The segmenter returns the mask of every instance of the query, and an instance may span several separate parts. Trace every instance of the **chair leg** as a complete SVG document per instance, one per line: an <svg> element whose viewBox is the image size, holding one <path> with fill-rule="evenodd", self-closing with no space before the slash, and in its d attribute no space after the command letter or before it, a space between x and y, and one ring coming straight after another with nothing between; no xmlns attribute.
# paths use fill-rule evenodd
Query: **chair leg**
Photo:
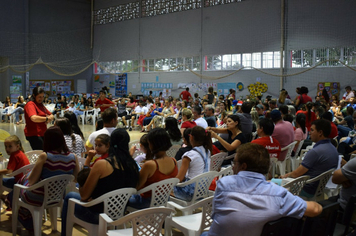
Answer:
<svg viewBox="0 0 356 236"><path fill-rule="evenodd" d="M56 230L57 232L57 219L58 211L58 207L53 207L49 209L51 224L51 226L52 230Z"/></svg>
<svg viewBox="0 0 356 236"><path fill-rule="evenodd" d="M33 220L34 234L36 236L41 236L42 219L42 215L43 211L31 211L32 216Z"/></svg>
<svg viewBox="0 0 356 236"><path fill-rule="evenodd" d="M13 236L16 236L17 229L18 215L18 208L17 203L14 202L13 206L12 207L12 228Z"/></svg>

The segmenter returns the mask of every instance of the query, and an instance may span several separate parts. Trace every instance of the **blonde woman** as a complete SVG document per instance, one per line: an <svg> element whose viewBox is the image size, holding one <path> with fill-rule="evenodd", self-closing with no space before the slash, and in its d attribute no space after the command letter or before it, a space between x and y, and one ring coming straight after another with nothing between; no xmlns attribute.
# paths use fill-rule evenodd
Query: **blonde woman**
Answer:
<svg viewBox="0 0 356 236"><path fill-rule="evenodd" d="M292 101L291 100L287 98L288 93L287 92L283 90L283 91L280 92L280 95L278 100L277 101L277 105L278 109L281 105L291 105L292 103Z"/></svg>
<svg viewBox="0 0 356 236"><path fill-rule="evenodd" d="M184 130L187 128L192 128L196 126L196 124L193 120L193 115L191 110L189 109L184 109L182 113L182 124L180 130L183 137Z"/></svg>

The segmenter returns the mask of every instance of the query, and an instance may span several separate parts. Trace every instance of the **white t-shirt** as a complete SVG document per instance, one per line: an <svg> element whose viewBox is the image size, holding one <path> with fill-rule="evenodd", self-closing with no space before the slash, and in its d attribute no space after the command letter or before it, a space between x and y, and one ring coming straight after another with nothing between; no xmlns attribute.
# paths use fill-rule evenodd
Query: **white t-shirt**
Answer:
<svg viewBox="0 0 356 236"><path fill-rule="evenodd" d="M90 135L87 141L86 142L86 146L91 147L89 148L93 147L94 149L95 144L95 140L98 135L102 134L106 134L110 136L112 132L117 128L114 127L104 127L104 128L94 132L90 134Z"/></svg>
<svg viewBox="0 0 356 236"><path fill-rule="evenodd" d="M209 126L208 125L205 119L201 117L193 121L195 122L197 126L200 126L205 129Z"/></svg>
<svg viewBox="0 0 356 236"><path fill-rule="evenodd" d="M184 153L182 157L188 157L191 161L185 177L191 179L200 174L204 173L204 168L205 164L203 158L200 153L199 153L193 149L189 151L185 153ZM208 151L208 156L207 160L208 170L210 169L210 151ZM202 146L198 146L200 147L195 147L200 149L202 153L205 153L205 148Z"/></svg>
<svg viewBox="0 0 356 236"><path fill-rule="evenodd" d="M136 106L134 111L136 114L140 114L142 111L142 107L138 106Z"/></svg>

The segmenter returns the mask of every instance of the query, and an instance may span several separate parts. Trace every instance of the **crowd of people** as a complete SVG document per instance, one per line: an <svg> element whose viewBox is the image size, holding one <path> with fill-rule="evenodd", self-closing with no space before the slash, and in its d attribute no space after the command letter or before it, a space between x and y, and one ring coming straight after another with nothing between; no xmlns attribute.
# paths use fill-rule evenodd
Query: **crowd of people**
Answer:
<svg viewBox="0 0 356 236"><path fill-rule="evenodd" d="M140 189L158 181L175 177L182 182L187 181L209 170L211 156L220 152L227 152L231 159L224 161L223 166L232 165L235 175L218 180L214 200L213 225L208 235L236 235L229 225L238 223L242 233L245 228L250 235L258 235L267 221L274 220L284 216L300 217L319 215L322 209L318 203L304 200L291 194L286 190L276 185L268 183L265 176L271 177L270 158L276 158L281 161L285 160L288 151L280 151L296 140L297 144L291 155L298 156L297 148L302 140L305 146L314 145L297 169L280 177L284 178L308 175L312 178L338 166L339 154L343 155L342 169L335 171L333 181L338 184L348 183L347 187L342 187L340 196L329 201L340 201L342 209L352 194L356 193L354 164L356 159L350 160L350 155L356 153L356 138L355 134L356 106L355 92L347 85L346 92L341 99L324 91L313 99L308 94L308 88L304 87L297 88L298 96L294 99L290 98L287 91L283 89L275 100L270 96L236 100L235 90L231 88L229 96L219 95L210 87L207 94L200 98L198 94L191 95L188 87L177 98L160 96L156 97L149 96L135 100L131 93L126 97L114 99L101 90L98 97L74 96L67 104L67 97L59 95L54 101L55 107L52 113L44 106L51 102L42 88L36 87L27 103L20 96L16 108L11 114L16 114L16 121L20 123L20 115L24 115L26 123L24 133L33 150L43 150L32 172L23 176L16 176L11 181L7 180L4 185L12 188L15 183L31 185L51 176L61 174L73 174L79 182L79 193L68 193L65 199L62 212L62 235L66 235L66 226L68 199L73 198L89 201L115 189L129 187ZM8 169L0 171L0 175L10 173L28 164L20 141L14 134L5 141L6 152L10 156ZM97 122L96 130L86 140L78 125L78 117L88 110L95 108L100 109L100 118ZM97 224L104 205L100 205L91 208L75 207L76 216L87 222ZM142 154L133 158L137 147L129 148L130 137L129 132L138 126L143 134L140 140ZM133 195L128 204L135 208L145 208L149 206L151 194ZM190 202L194 189L194 184L183 187L174 187L173 196ZM21 199L34 205L40 204L42 191L27 192L23 191ZM317 185L314 183L305 185L300 195L308 199L315 194ZM28 229L32 229L31 215L23 209L19 215L20 222ZM174 145L181 146L174 157L167 156L167 152ZM83 169L79 171L78 158L86 157ZM2 197L11 209L11 194ZM262 219L252 219L260 206ZM60 116L61 110L66 110L64 117ZM226 218L227 209L233 213ZM181 166L178 170L177 161L181 161ZM262 203L260 195L266 195ZM51 128L47 128L47 124L53 124ZM253 227L255 234L250 234Z"/></svg>

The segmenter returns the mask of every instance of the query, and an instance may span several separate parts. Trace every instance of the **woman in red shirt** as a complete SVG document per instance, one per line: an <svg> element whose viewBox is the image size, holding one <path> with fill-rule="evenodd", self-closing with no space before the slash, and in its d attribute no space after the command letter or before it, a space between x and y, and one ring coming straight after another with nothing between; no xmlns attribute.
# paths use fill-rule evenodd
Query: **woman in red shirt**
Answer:
<svg viewBox="0 0 356 236"><path fill-rule="evenodd" d="M192 128L196 126L196 124L193 120L192 110L191 112L191 110L186 108L187 109L183 109L182 116L182 124L180 130L183 137L184 130L187 128Z"/></svg>
<svg viewBox="0 0 356 236"><path fill-rule="evenodd" d="M24 131L26 138L29 142L33 150L43 150L43 140L44 134L47 129L47 123L52 122L54 118L52 114L46 108L43 104L44 96L44 89L40 87L37 87L33 89L32 97L32 101L30 101L25 105L24 110L26 125Z"/></svg>

